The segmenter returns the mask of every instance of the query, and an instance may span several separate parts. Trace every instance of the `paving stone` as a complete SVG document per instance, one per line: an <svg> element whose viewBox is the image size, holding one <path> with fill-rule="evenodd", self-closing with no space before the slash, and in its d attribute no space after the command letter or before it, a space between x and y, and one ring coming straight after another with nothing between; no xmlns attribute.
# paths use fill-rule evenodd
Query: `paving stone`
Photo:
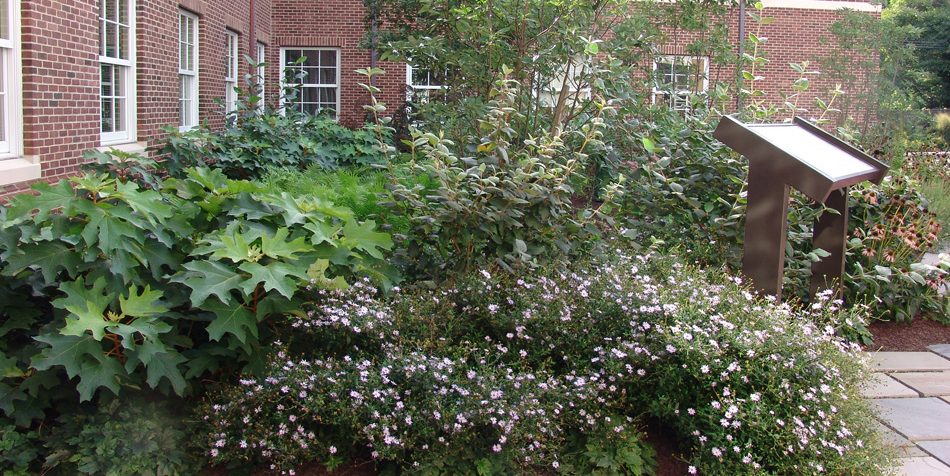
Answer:
<svg viewBox="0 0 950 476"><path fill-rule="evenodd" d="M942 356L950 360L950 344L936 344L928 346L929 350Z"/></svg>
<svg viewBox="0 0 950 476"><path fill-rule="evenodd" d="M900 466L898 470L898 474L904 476L950 476L950 468L933 457L911 457L907 458L900 458L899 462Z"/></svg>
<svg viewBox="0 0 950 476"><path fill-rule="evenodd" d="M899 448L914 447L915 443L912 442L892 429L880 422L876 422L878 432L881 434L883 442L889 446Z"/></svg>
<svg viewBox="0 0 950 476"><path fill-rule="evenodd" d="M877 408L878 414L886 424L910 440L916 442L930 440L939 440L950 439L950 403L938 398L889 398L872 400L872 404Z"/></svg>
<svg viewBox="0 0 950 476"><path fill-rule="evenodd" d="M938 441L929 441L920 443L920 447L922 448L945 464L950 465L950 440L942 440Z"/></svg>
<svg viewBox="0 0 950 476"><path fill-rule="evenodd" d="M891 372L926 371L937 371L950 370L950 360L944 358L931 352L870 352L872 360L872 369L876 371Z"/></svg>
<svg viewBox="0 0 950 476"><path fill-rule="evenodd" d="M919 391L924 397L935 396L946 396L950 395L950 371L942 372L926 372L896 373L891 376L905 385Z"/></svg>
<svg viewBox="0 0 950 476"><path fill-rule="evenodd" d="M873 373L870 382L866 382L861 391L863 396L867 398L909 398L921 396L918 392L902 384L890 376L884 373Z"/></svg>
<svg viewBox="0 0 950 476"><path fill-rule="evenodd" d="M906 447L902 447L897 449L897 453L898 457L924 457L931 456L918 446L916 445Z"/></svg>

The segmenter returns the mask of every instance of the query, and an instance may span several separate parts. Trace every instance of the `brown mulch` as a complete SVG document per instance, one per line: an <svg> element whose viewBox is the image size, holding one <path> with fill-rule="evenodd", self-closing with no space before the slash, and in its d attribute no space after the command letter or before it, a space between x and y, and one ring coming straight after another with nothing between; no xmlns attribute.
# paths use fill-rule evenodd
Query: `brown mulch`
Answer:
<svg viewBox="0 0 950 476"><path fill-rule="evenodd" d="M893 322L875 322L870 325L869 329L873 336L874 342L870 345L866 346L866 350L873 351L927 351L927 345L950 343L950 325L940 323L933 320L918 317L909 323Z"/></svg>

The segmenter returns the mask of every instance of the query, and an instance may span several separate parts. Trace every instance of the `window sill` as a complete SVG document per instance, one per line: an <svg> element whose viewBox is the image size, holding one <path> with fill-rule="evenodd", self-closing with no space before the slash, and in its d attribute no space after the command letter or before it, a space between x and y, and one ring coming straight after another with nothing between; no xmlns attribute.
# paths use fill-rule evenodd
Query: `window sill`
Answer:
<svg viewBox="0 0 950 476"><path fill-rule="evenodd" d="M125 143L109 145L105 145L97 148L98 151L107 152L114 150L132 154L139 154L147 157L147 144L144 142L128 142Z"/></svg>
<svg viewBox="0 0 950 476"><path fill-rule="evenodd" d="M31 160L24 158L0 159L0 185L6 185L33 180L41 178L41 165Z"/></svg>

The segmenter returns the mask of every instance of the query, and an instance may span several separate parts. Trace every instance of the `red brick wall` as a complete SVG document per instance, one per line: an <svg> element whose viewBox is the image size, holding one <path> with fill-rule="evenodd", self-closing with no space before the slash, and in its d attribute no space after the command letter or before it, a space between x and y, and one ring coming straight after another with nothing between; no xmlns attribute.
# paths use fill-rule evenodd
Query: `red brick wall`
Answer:
<svg viewBox="0 0 950 476"><path fill-rule="evenodd" d="M98 42L98 4L96 0L32 0L22 2L21 19L24 156L38 156L42 163L42 177L51 178L67 174L77 166L84 151L99 145L99 83Z"/></svg>
<svg viewBox="0 0 950 476"><path fill-rule="evenodd" d="M244 59L244 55L255 56L257 51L251 50L250 25L250 0L164 1L152 0L139 3L138 46L138 80L139 140L146 140L153 146L163 138L162 127L170 125L177 126L179 122L179 94L178 19L179 11L184 9L198 15L199 61L199 122L218 128L224 124L223 106L215 101L225 96L226 30L239 33L239 70L238 85L244 87L244 75L251 73L250 66ZM256 20L254 41L270 42L270 0L255 0Z"/></svg>

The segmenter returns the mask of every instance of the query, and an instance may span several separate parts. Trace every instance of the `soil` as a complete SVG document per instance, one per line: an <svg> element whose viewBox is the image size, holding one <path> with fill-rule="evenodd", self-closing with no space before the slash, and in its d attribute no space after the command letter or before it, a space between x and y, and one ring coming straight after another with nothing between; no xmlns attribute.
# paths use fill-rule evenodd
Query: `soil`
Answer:
<svg viewBox="0 0 950 476"><path fill-rule="evenodd" d="M871 324L869 328L874 340L871 345L866 346L866 350L873 351L927 351L927 345L950 343L950 325L944 324L928 319L918 317L909 323L891 322L876 322Z"/></svg>
<svg viewBox="0 0 950 476"><path fill-rule="evenodd" d="M677 446L675 438L672 433L655 423L649 423L646 430L647 436L647 442L652 446L656 453L657 467L656 476L682 476L687 474L688 465L685 463L683 454Z"/></svg>

